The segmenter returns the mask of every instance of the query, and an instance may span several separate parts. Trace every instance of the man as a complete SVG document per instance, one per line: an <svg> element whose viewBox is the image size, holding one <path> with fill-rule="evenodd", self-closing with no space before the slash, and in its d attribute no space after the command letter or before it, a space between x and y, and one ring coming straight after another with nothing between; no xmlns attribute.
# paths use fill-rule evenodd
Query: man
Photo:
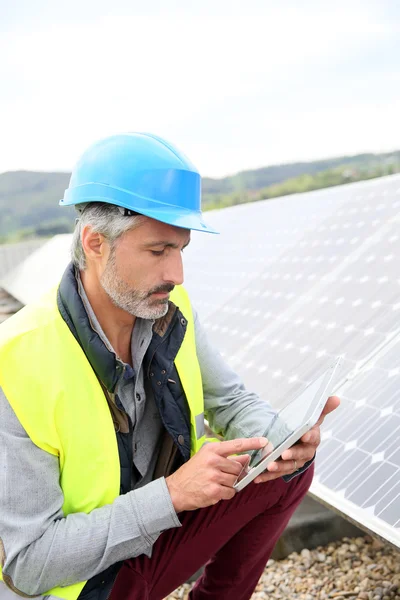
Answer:
<svg viewBox="0 0 400 600"><path fill-rule="evenodd" d="M276 415L269 404L246 390L241 382L210 345L182 284L183 280L182 252L189 243L191 229L214 232L204 223L200 209L200 176L186 157L165 141L149 134L131 134L109 137L88 149L76 166L61 205L75 205L79 213L73 239L72 262L63 275L60 285L37 303L23 309L0 327L0 447L0 553L4 585L16 595L76 600L161 599L206 563L206 569L191 593L191 599L249 599L278 538L311 483L315 451L320 441L319 424L242 492L236 494L233 485L247 458L245 452L261 449L268 441L263 437ZM205 443L204 412L213 430L223 435L226 441ZM329 398L321 419L338 405L338 398Z"/></svg>

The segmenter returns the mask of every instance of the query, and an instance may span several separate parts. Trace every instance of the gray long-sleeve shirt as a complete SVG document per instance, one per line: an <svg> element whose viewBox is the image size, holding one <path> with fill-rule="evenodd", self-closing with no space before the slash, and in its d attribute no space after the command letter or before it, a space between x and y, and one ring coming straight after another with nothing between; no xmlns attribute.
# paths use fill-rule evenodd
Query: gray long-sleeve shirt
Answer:
<svg viewBox="0 0 400 600"><path fill-rule="evenodd" d="M137 319L132 336L132 356L137 377L125 382L119 392L125 408L135 425L135 465L142 477L133 491L119 497L111 504L94 510L89 514L78 513L62 516L63 495L59 482L59 470L58 459L34 445L22 427L4 395L0 389L0 536L6 557L3 571L12 579L15 587L27 594L41 594L57 585L67 585L90 578L116 562L145 553L150 556L152 546L163 530L180 526L164 477L151 482L162 427L152 397L144 395L142 360L151 338L152 323ZM205 408L210 424L214 430L223 432L226 439L263 435L275 414L271 406L256 395L247 391L239 378L225 363L220 355L210 344L203 329L195 315L196 348L202 374ZM107 343L98 323L92 320L92 324ZM83 299L89 314L87 299Z"/></svg>

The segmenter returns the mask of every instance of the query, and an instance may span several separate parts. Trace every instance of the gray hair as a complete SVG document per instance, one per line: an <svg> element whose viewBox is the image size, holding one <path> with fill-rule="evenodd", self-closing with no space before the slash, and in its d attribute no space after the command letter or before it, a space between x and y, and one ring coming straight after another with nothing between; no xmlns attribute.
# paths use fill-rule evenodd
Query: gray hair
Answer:
<svg viewBox="0 0 400 600"><path fill-rule="evenodd" d="M72 263L80 270L85 270L87 266L86 258L82 244L82 229L89 224L94 232L102 234L108 241L112 250L114 249L115 243L120 236L127 231L135 228L140 225L143 219L142 215L126 216L121 211L120 207L110 204L93 202L85 205L78 205L78 210L80 214L77 220L73 234L71 253Z"/></svg>

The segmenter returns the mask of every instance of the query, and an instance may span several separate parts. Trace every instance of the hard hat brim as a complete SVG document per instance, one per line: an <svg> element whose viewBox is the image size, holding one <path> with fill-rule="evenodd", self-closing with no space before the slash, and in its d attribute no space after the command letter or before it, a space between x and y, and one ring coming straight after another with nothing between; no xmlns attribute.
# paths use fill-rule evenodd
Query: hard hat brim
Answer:
<svg viewBox="0 0 400 600"><path fill-rule="evenodd" d="M208 233L218 234L219 232L205 222L200 211L195 211L178 206L156 202L148 198L140 197L125 190L113 188L109 199L105 193L108 186L93 183L75 187L73 190L67 189L63 199L59 201L60 206L66 206L75 205L92 202L101 202L123 207L143 215L176 227Z"/></svg>

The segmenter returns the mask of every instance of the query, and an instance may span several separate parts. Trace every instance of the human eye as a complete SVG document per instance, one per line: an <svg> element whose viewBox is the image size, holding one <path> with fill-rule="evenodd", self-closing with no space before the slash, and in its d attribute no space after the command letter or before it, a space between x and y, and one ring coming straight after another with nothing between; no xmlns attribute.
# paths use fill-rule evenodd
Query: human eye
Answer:
<svg viewBox="0 0 400 600"><path fill-rule="evenodd" d="M153 256L162 256L164 253L165 249L164 249L160 251L150 250L152 251L150 251Z"/></svg>

